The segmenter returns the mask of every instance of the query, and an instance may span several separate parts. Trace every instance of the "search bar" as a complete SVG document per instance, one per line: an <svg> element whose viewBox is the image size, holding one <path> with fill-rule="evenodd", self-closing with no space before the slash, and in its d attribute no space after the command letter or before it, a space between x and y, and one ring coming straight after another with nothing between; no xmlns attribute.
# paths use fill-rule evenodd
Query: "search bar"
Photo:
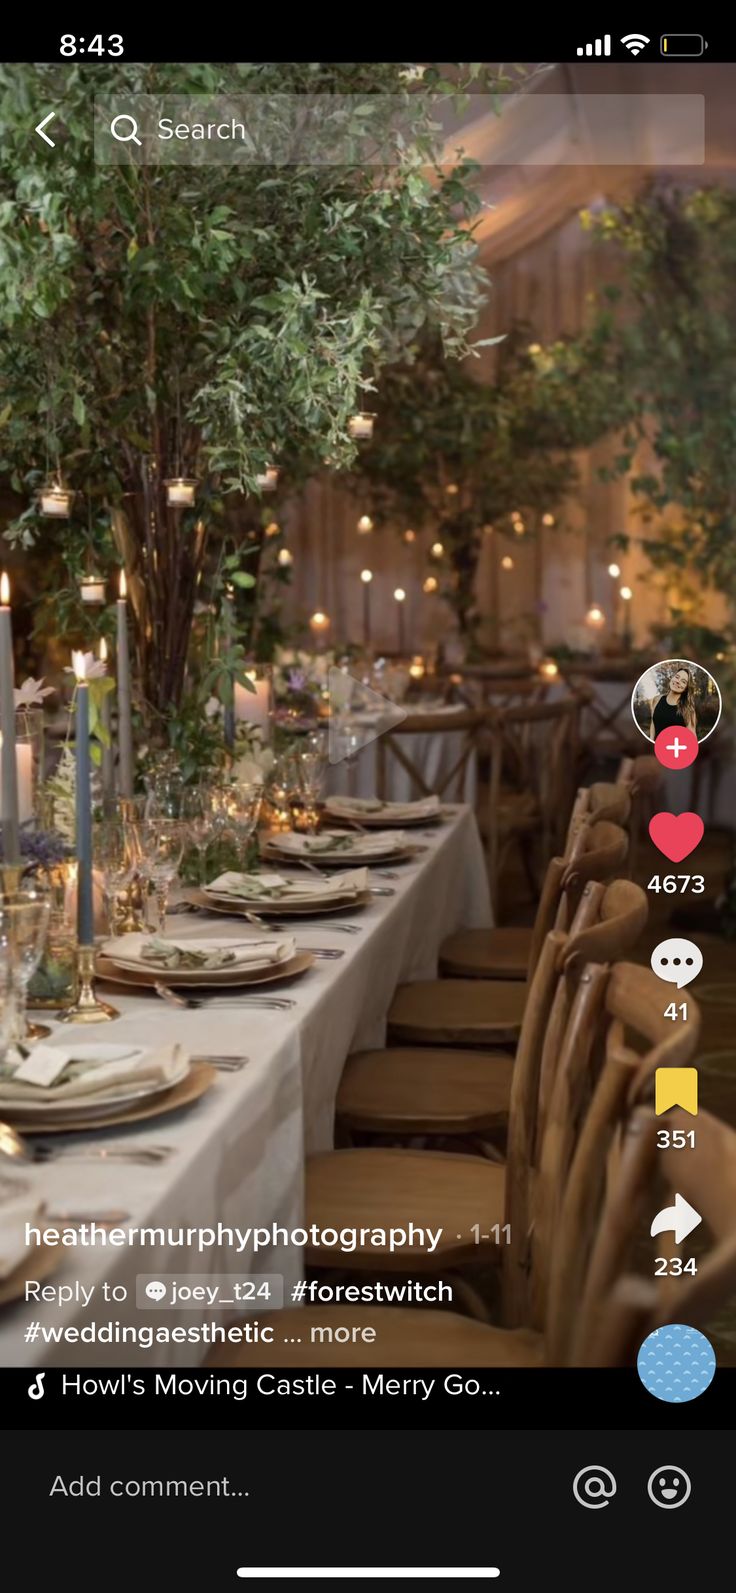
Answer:
<svg viewBox="0 0 736 1593"><path fill-rule="evenodd" d="M454 166L460 147L481 167L507 166L622 165L663 166L703 164L705 156L703 94L558 95L537 93L502 97L472 94L459 110L443 97L428 95L396 96L249 94L226 97L195 95L130 95L94 100L94 152L97 163L115 165L141 164L340 167L400 164L415 138L418 121L436 142L441 162Z"/></svg>
<svg viewBox="0 0 736 1593"><path fill-rule="evenodd" d="M382 1568L280 1568L242 1567L237 1570L238 1578L307 1578L311 1579L322 1578L430 1578L434 1579L463 1578L495 1578L500 1576L500 1570L494 1567L476 1568L418 1568L404 1567Z"/></svg>

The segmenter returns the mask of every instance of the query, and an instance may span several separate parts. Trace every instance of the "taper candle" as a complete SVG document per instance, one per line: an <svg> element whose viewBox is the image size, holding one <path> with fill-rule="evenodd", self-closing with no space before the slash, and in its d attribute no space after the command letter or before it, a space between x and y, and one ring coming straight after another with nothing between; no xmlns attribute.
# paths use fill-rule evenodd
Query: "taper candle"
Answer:
<svg viewBox="0 0 736 1593"><path fill-rule="evenodd" d="M101 718L102 728L107 737L107 744L102 743L101 779L102 785L103 800L115 798L115 766L114 749L112 743L111 723L112 719L111 710L111 694L108 690L103 696L101 706ZM104 635L100 640L99 647L99 659L107 664L108 652L106 639Z"/></svg>
<svg viewBox="0 0 736 1593"><path fill-rule="evenodd" d="M134 773L131 698L130 664L127 619L127 585L125 572L121 569L117 607L117 665L119 793L122 798L131 799L134 791Z"/></svg>
<svg viewBox="0 0 736 1593"><path fill-rule="evenodd" d="M403 588L399 587L394 590L394 598L397 604L398 626L398 647L400 655L404 654L406 650L404 606L406 598L406 593Z"/></svg>
<svg viewBox="0 0 736 1593"><path fill-rule="evenodd" d="M92 832L89 715L89 687L86 677L85 654L76 650L72 655L76 679L76 715L75 738L76 773L75 793L76 847L78 864L77 887L77 930L80 947L94 945L93 891L92 878Z"/></svg>
<svg viewBox="0 0 736 1593"><path fill-rule="evenodd" d="M373 572L369 569L363 569L360 574L360 578L363 585L363 621L364 644L367 649L371 642L371 605L370 586L373 579Z"/></svg>
<svg viewBox="0 0 736 1593"><path fill-rule="evenodd" d="M9 580L4 571L0 577L0 725L2 729L4 754L2 760L2 826L4 863L18 865L20 858L18 792L15 728L14 664Z"/></svg>

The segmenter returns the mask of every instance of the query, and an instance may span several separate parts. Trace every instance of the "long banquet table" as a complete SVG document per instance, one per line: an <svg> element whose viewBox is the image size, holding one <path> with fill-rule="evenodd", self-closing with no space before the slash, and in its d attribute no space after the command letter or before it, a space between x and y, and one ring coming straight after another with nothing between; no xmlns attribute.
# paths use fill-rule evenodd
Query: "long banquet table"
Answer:
<svg viewBox="0 0 736 1593"><path fill-rule="evenodd" d="M119 1144L165 1144L174 1148L168 1161L148 1167L61 1161L29 1169L34 1192L50 1212L73 1212L91 1219L95 1211L123 1208L134 1227L297 1226L303 1219L304 1155L331 1147L335 1096L345 1059L350 1050L383 1043L387 1009L397 982L435 976L440 941L460 925L479 926L492 922L482 848L472 810L458 805L438 828L416 835L424 851L410 862L397 865L392 897L376 897L365 909L338 919L361 924L360 934L344 934L331 927L330 917L293 923L299 946L332 946L345 953L339 961L318 960L300 981L267 987L296 1001L292 1011L174 1010L154 997L114 992L121 1017L104 1037L150 1045L178 1039L191 1054L246 1052L250 1060L240 1073L219 1073L212 1088L194 1105L177 1114L107 1134ZM288 1290L303 1275L300 1250L277 1243L254 1256L251 1248L238 1255L224 1246L195 1253L175 1247L69 1248L49 1285L78 1281L96 1287L90 1306L18 1303L0 1311L0 1365L181 1367L203 1360L207 1347L167 1343L144 1351L136 1344L63 1343L23 1342L30 1317L47 1326L83 1327L91 1321L188 1327L234 1315L231 1307L217 1316L198 1307L184 1311L136 1309L136 1274L282 1274ZM172 918L170 932L178 937L214 932L243 937L243 920L199 916ZM124 1301L102 1302L102 1282L128 1290Z"/></svg>

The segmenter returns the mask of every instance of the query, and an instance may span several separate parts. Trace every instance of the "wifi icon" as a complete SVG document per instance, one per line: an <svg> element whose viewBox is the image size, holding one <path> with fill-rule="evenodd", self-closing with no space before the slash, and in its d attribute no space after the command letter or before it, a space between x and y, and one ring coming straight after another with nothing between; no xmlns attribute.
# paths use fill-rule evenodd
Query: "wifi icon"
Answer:
<svg viewBox="0 0 736 1593"><path fill-rule="evenodd" d="M628 49L631 54L635 56L639 54L644 47L650 42L649 38L640 34L632 33L621 38L620 42Z"/></svg>

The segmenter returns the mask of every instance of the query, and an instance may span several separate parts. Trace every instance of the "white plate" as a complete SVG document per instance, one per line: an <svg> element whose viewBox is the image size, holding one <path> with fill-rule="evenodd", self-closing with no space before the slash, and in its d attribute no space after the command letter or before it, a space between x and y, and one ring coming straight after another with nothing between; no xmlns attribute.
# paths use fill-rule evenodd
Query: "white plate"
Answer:
<svg viewBox="0 0 736 1593"><path fill-rule="evenodd" d="M50 1116L61 1121L68 1117L75 1120L98 1116L102 1110L106 1112L121 1112L134 1102L170 1089L182 1081L188 1073L191 1065L188 1056L183 1056L179 1068L165 1081L155 1080L139 1085L121 1085L119 1091L109 1095L100 1092L88 1097L78 1096L60 1103L45 1099L34 1102L25 1099L9 1102L0 1098L0 1112L10 1122L15 1115L26 1119L38 1116L45 1118ZM74 1047L74 1060L120 1060L132 1054L128 1048L90 1045ZM118 1051L120 1056L101 1058L100 1051ZM88 1058L82 1052L93 1053Z"/></svg>
<svg viewBox="0 0 736 1593"><path fill-rule="evenodd" d="M283 956L267 955L266 951L254 958L245 956L245 948L232 945L234 960L218 968L170 968L161 963L155 963L133 953L129 956L117 955L109 949L115 943L109 940L101 948L102 955L115 966L129 971L151 973L171 979L175 975L184 975L187 982L210 984L221 974L254 973L271 967L275 968L295 955L296 948L292 937L284 937L283 943L270 936L268 943L272 948L281 943L283 947ZM230 950L229 942L223 938L210 943L212 948ZM192 940L192 949L204 949L209 943L205 940ZM171 942L184 949L188 945L185 940ZM261 939L255 930L251 940L256 943Z"/></svg>

